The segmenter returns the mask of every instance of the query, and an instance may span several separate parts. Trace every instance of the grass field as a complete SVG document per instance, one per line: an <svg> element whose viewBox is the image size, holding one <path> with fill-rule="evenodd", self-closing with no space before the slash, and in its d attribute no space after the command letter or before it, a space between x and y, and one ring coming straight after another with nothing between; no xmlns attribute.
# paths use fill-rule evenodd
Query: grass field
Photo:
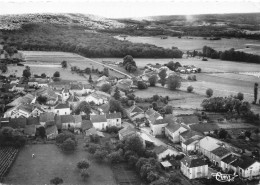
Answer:
<svg viewBox="0 0 260 185"><path fill-rule="evenodd" d="M219 51L228 50L232 48L237 49L242 49L246 48L246 44L260 44L260 40L239 39L234 38L228 39L223 38L220 40L205 40L201 37L184 37L180 39L176 37L169 37L166 39L162 39L159 37L145 37L129 36L125 39L134 43L146 43L155 45L161 47L168 48L177 47L181 50L183 51L192 50L202 50L202 47L206 45L213 48L214 49ZM124 38L117 36L115 38L122 40L124 39Z"/></svg>
<svg viewBox="0 0 260 185"><path fill-rule="evenodd" d="M85 184L92 185L115 185L116 183L113 177L113 173L111 169L108 165L104 164L99 164L92 161L87 152L80 148L72 154L66 154L62 153L56 145L48 144L43 144L39 145L26 145L20 152L11 170L8 175L4 181L4 183L9 184L29 185L42 184L49 184L50 180L55 177L59 177L63 179L64 183L62 184L70 185L74 184L81 185ZM77 168L76 167L76 163L83 159L88 159L90 163L89 174L90 172L90 177L85 181L83 181ZM32 158L32 153L34 153L36 157Z"/></svg>
<svg viewBox="0 0 260 185"><path fill-rule="evenodd" d="M76 66L81 69L90 68L98 69L99 71L103 71L104 67L103 65L94 62L88 59L77 54L65 52L39 51L20 51L23 55L24 58L29 64L34 65L38 65L42 68L44 66L40 66L47 63L50 64L59 64L64 60L68 62L68 69L70 70L71 65L72 66ZM110 71L110 75L118 77L123 77L122 75L114 71Z"/></svg>

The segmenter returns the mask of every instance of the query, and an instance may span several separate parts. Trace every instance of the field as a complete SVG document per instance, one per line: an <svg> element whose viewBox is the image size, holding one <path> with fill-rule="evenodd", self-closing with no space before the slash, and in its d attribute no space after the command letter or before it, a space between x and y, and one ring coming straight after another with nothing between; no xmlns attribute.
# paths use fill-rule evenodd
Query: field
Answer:
<svg viewBox="0 0 260 185"><path fill-rule="evenodd" d="M24 58L27 62L25 65L32 65L36 67L40 66L42 68L46 67L42 65L48 65L59 64L64 60L68 62L68 69L70 72L70 67L72 66L76 66L81 69L90 68L98 69L99 71L103 71L104 67L102 64L99 64L94 62L89 59L73 53L63 52L57 52L37 51L18 51L22 53ZM110 71L110 75L118 77L123 77L122 75L114 71ZM71 74L67 77L71 79ZM74 79L77 80L84 80L82 79Z"/></svg>
<svg viewBox="0 0 260 185"><path fill-rule="evenodd" d="M68 185L74 184L81 185L85 184L94 185L115 185L116 183L113 177L113 173L111 169L108 165L104 164L98 164L92 161L87 152L82 149L79 149L72 154L66 154L62 153L56 145L48 144L42 144L40 145L26 145L20 152L9 174L4 181L4 183L9 184L31 185L40 184L49 184L50 179L55 177L59 177L63 179L64 183ZM90 166L89 170L90 176L85 183L82 179L76 166L76 163L83 159L88 159ZM32 153L34 153L36 157L32 158Z"/></svg>
<svg viewBox="0 0 260 185"><path fill-rule="evenodd" d="M176 37L169 37L166 39L162 39L159 37L145 37L129 36L125 39L134 43L146 43L155 45L161 47L167 48L178 47L179 50L185 51L202 50L202 47L206 45L218 51L228 50L232 48L237 49L242 49L246 48L246 44L260 44L260 40L239 39L234 38L228 39L223 38L220 40L205 40L201 37L184 37L180 39ZM123 40L123 38L118 36L114 37L121 40ZM258 54L260 54L259 51L258 49Z"/></svg>

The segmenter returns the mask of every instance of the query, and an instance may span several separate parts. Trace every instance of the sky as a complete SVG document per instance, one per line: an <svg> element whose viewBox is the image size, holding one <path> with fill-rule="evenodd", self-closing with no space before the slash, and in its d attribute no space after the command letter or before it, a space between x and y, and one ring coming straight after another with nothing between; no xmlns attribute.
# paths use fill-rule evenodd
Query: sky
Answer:
<svg viewBox="0 0 260 185"><path fill-rule="evenodd" d="M75 13L92 14L110 18L118 18L139 17L163 15L182 15L205 14L218 13L216 14L231 13L249 13L260 12L260 0L0 0L0 14L13 14L36 13Z"/></svg>

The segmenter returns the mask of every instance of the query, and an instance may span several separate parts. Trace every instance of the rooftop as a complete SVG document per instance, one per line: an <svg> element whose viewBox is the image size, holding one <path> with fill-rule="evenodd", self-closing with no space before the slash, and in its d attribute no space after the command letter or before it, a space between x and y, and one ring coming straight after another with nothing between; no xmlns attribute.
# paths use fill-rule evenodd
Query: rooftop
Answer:
<svg viewBox="0 0 260 185"><path fill-rule="evenodd" d="M108 119L112 119L121 118L122 117L121 112L114 112L116 113L112 113L106 114L106 118Z"/></svg>
<svg viewBox="0 0 260 185"><path fill-rule="evenodd" d="M92 123L103 122L107 122L106 116L104 115L90 115L90 121L91 119Z"/></svg>
<svg viewBox="0 0 260 185"><path fill-rule="evenodd" d="M68 104L66 103L58 103L60 104L56 105L54 109L65 109L70 108Z"/></svg>
<svg viewBox="0 0 260 185"><path fill-rule="evenodd" d="M158 146L156 146L153 150L156 154L160 154L168 149L168 148L162 145Z"/></svg>
<svg viewBox="0 0 260 185"><path fill-rule="evenodd" d="M223 157L228 154L230 154L230 151L223 147L219 147L211 151L212 153L219 157Z"/></svg>
<svg viewBox="0 0 260 185"><path fill-rule="evenodd" d="M24 129L24 134L27 135L35 135L36 131L36 125L26 125Z"/></svg>
<svg viewBox="0 0 260 185"><path fill-rule="evenodd" d="M120 130L119 133L122 137L126 137L129 136L137 134L136 133L135 129L129 126L127 127L126 127Z"/></svg>
<svg viewBox="0 0 260 185"><path fill-rule="evenodd" d="M232 154L230 155L229 155L221 160L223 162L227 164L229 164L237 160L238 158L238 156Z"/></svg>
<svg viewBox="0 0 260 185"><path fill-rule="evenodd" d="M184 165L190 168L202 166L207 165L207 163L201 158L195 158L187 156L185 157L180 161L184 164Z"/></svg>

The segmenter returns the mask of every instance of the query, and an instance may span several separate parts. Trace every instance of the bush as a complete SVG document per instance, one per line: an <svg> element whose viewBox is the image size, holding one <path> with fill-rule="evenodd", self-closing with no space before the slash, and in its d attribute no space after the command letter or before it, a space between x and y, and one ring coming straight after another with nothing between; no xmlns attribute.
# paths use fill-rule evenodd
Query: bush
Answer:
<svg viewBox="0 0 260 185"><path fill-rule="evenodd" d="M62 184L63 183L63 179L59 178L60 177L56 177L52 179L51 178L50 183L55 185Z"/></svg>
<svg viewBox="0 0 260 185"><path fill-rule="evenodd" d="M168 88L171 90L177 90L175 89L180 88L181 84L181 77L177 75L172 75L168 77L167 82Z"/></svg>
<svg viewBox="0 0 260 185"><path fill-rule="evenodd" d="M213 95L213 90L210 88L206 90L206 94L209 98L210 97Z"/></svg>
<svg viewBox="0 0 260 185"><path fill-rule="evenodd" d="M104 84L100 87L101 92L102 91L110 94L111 90L111 85L108 83Z"/></svg>
<svg viewBox="0 0 260 185"><path fill-rule="evenodd" d="M100 145L90 143L87 150L88 150L89 153L94 154L97 150L101 148Z"/></svg>
<svg viewBox="0 0 260 185"><path fill-rule="evenodd" d="M112 127L108 127L107 130L108 133L113 133L117 134L120 128L118 128L115 126L110 126Z"/></svg>
<svg viewBox="0 0 260 185"><path fill-rule="evenodd" d="M241 102L244 98L244 94L240 92L239 92L236 97L237 100L238 98Z"/></svg>
<svg viewBox="0 0 260 185"><path fill-rule="evenodd" d="M95 143L99 143L100 139L100 137L96 134L92 135L90 135L90 141Z"/></svg>
<svg viewBox="0 0 260 185"><path fill-rule="evenodd" d="M146 83L142 81L138 81L137 84L138 89L141 89L139 90L143 89L147 89L148 87Z"/></svg>
<svg viewBox="0 0 260 185"><path fill-rule="evenodd" d="M90 165L86 160L81 160L83 161L79 161L77 164L77 168L81 170L82 169L87 169L91 166Z"/></svg>
<svg viewBox="0 0 260 185"><path fill-rule="evenodd" d="M59 78L60 76L60 75L59 71L56 71L53 75L53 77Z"/></svg>
<svg viewBox="0 0 260 185"><path fill-rule="evenodd" d="M96 161L101 162L107 157L108 153L108 152L104 150L99 149L95 151L97 152L94 153L94 157Z"/></svg>
<svg viewBox="0 0 260 185"><path fill-rule="evenodd" d="M157 75L153 75L149 77L149 80L150 86L155 86L158 80L158 79Z"/></svg>
<svg viewBox="0 0 260 185"><path fill-rule="evenodd" d="M123 159L122 155L120 151L115 151L117 152L113 152L108 155L108 158L111 163L119 163L123 161Z"/></svg>
<svg viewBox="0 0 260 185"><path fill-rule="evenodd" d="M76 142L70 138L66 139L61 145L61 149L64 151L74 151L76 148Z"/></svg>
<svg viewBox="0 0 260 185"><path fill-rule="evenodd" d="M187 92L191 93L192 92L194 88L192 86L188 86L187 88Z"/></svg>
<svg viewBox="0 0 260 185"><path fill-rule="evenodd" d="M56 138L56 143L61 144L62 143L69 138L75 141L76 140L75 135L70 132L66 132L58 134L58 136Z"/></svg>

